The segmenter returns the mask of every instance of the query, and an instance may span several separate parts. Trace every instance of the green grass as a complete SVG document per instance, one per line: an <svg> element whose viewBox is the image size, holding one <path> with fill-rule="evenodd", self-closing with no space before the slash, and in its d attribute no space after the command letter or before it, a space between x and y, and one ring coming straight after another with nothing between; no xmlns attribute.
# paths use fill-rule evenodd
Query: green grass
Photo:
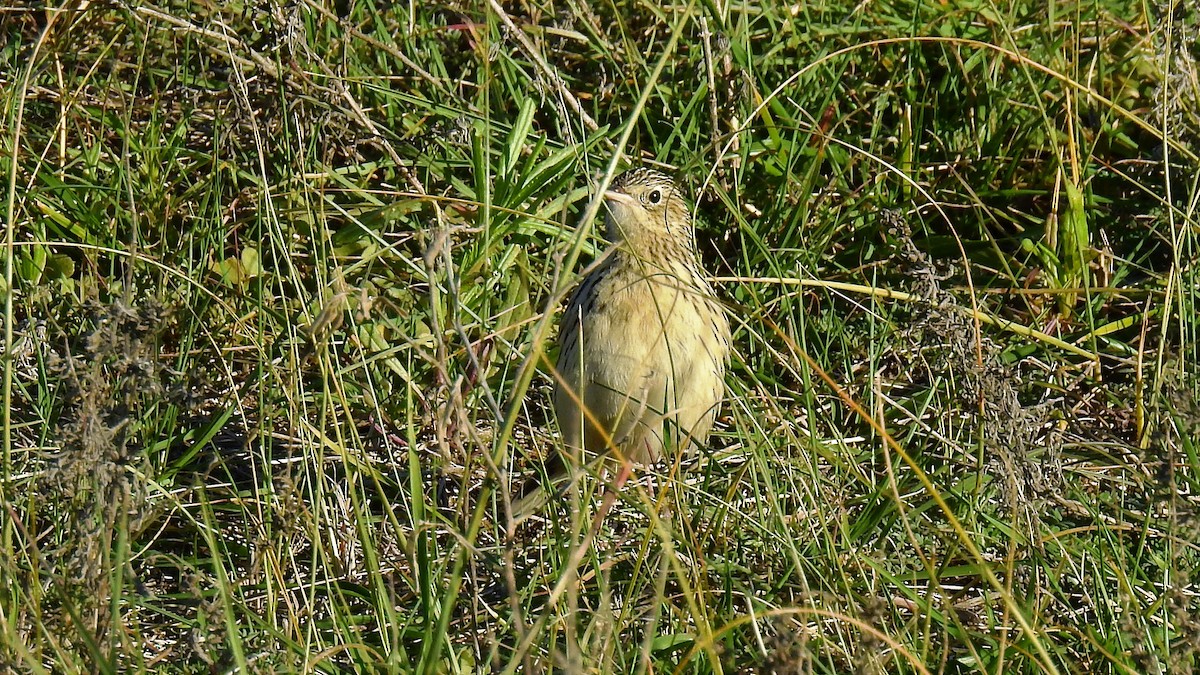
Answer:
<svg viewBox="0 0 1200 675"><path fill-rule="evenodd" d="M3 460L0 490L0 669L22 672L783 672L1184 673L1200 667L1200 376L1200 217L1200 12L1187 3L1065 2L1037 2L601 3L227 3L175 0L159 5L17 8L0 13L5 244ZM696 198L700 249L735 326L729 397L708 453L640 474L597 528L602 482L588 476L535 518L514 523L508 510L558 442L549 397L557 315L577 273L604 247L594 230L594 189L603 175L639 162L671 170Z"/></svg>

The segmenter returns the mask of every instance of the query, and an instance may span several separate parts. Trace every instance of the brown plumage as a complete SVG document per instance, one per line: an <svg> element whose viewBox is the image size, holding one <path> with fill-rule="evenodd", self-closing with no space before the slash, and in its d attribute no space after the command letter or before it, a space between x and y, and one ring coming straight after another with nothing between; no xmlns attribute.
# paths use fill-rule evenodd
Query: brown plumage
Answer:
<svg viewBox="0 0 1200 675"><path fill-rule="evenodd" d="M724 394L724 376L730 341L729 324L697 260L689 208L679 188L664 174L644 168L631 170L616 178L605 195L606 231L613 248L599 266L585 277L569 302L560 330L555 408L567 451L590 456L610 452L632 463L650 463L705 443Z"/></svg>

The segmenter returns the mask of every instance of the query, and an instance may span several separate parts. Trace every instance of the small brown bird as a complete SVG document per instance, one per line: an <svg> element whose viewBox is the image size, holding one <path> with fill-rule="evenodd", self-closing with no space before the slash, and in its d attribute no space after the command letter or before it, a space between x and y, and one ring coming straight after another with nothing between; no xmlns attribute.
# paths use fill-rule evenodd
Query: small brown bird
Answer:
<svg viewBox="0 0 1200 675"><path fill-rule="evenodd" d="M570 299L560 330L557 386L553 400L567 451L592 456L611 452L627 465L653 463L705 443L722 400L730 339L729 324L697 260L690 210L678 186L667 175L640 167L616 177L605 197L607 239L614 245L598 267L588 274Z"/></svg>

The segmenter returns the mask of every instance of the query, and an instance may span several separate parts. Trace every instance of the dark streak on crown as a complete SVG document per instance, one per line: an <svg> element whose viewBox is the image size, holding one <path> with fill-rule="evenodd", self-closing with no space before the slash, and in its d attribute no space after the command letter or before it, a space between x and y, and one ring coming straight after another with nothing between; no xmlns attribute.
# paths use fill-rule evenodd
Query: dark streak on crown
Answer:
<svg viewBox="0 0 1200 675"><path fill-rule="evenodd" d="M623 189L629 186L638 184L650 186L654 185L677 189L675 182L670 176L650 168L639 167L625 172L614 179L611 186L612 189Z"/></svg>

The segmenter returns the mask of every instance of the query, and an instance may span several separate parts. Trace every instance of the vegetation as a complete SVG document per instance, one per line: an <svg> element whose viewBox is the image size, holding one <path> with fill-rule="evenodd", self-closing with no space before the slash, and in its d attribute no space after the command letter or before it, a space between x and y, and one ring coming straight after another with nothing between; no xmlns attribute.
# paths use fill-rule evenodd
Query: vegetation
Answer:
<svg viewBox="0 0 1200 675"><path fill-rule="evenodd" d="M4 178L3 452L0 485L0 668L17 672L615 672L1184 673L1200 666L1200 171L1200 9L1184 0L1032 2L886 0L772 3L515 0L421 2L164 0L9 7L0 16L0 165ZM557 436L548 405L557 315L577 273L603 248L595 230L596 186L631 163L671 170L695 197L701 252L735 325L730 390L712 446L704 456L638 473L600 523L603 472L581 479L534 518L513 522L510 503L535 484Z"/></svg>

